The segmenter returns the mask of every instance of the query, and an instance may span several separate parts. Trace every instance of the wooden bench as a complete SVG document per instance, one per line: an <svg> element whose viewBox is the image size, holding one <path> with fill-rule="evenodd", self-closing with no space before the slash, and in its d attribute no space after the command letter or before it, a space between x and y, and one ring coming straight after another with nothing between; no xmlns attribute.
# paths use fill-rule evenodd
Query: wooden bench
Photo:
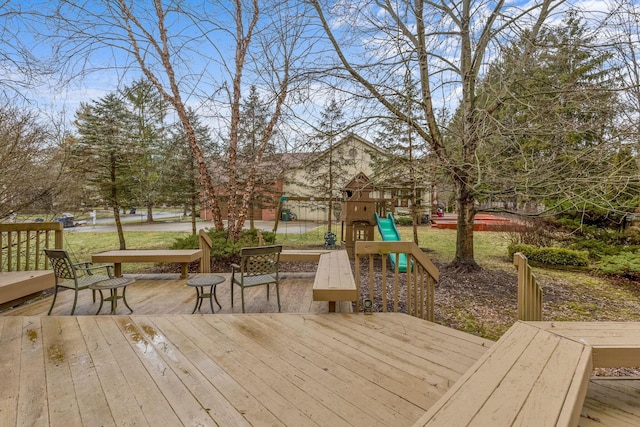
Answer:
<svg viewBox="0 0 640 427"><path fill-rule="evenodd" d="M280 255L280 262L319 262L321 255L330 253L333 251L325 250L283 250Z"/></svg>
<svg viewBox="0 0 640 427"><path fill-rule="evenodd" d="M313 287L313 301L329 301L329 312L336 312L336 301L356 301L356 312L359 312L359 295L351 268L351 264L346 250L339 250L335 251L327 251L319 256L318 266Z"/></svg>
<svg viewBox="0 0 640 427"><path fill-rule="evenodd" d="M0 305L35 294L49 288L53 287L55 278L52 270L34 270L32 271L26 271L4 272L0 273Z"/></svg>
<svg viewBox="0 0 640 427"><path fill-rule="evenodd" d="M414 425L418 426L517 425L528 425L535 419L535 425L546 426L576 426L578 422L593 365L591 348L583 343L523 322L515 324L468 372Z"/></svg>
<svg viewBox="0 0 640 427"><path fill-rule="evenodd" d="M168 250L116 250L104 252L92 255L92 262L97 263L114 263L114 273L116 277L122 277L122 269L121 264L126 262L131 263L149 262L162 263L181 263L181 278L188 278L188 264L194 261L201 259L202 253L201 249L175 250L166 249Z"/></svg>
<svg viewBox="0 0 640 427"><path fill-rule="evenodd" d="M359 296L347 251L343 250L282 250L280 257L280 262L317 262L318 264L313 287L313 301L329 301L329 312L336 312L336 302L341 301L356 301L356 312L359 312Z"/></svg>
<svg viewBox="0 0 640 427"><path fill-rule="evenodd" d="M62 242L63 224L58 222L49 223L18 223L0 224L0 306L7 306L54 286L54 273L49 269L48 260L41 251L45 248L62 248Z"/></svg>

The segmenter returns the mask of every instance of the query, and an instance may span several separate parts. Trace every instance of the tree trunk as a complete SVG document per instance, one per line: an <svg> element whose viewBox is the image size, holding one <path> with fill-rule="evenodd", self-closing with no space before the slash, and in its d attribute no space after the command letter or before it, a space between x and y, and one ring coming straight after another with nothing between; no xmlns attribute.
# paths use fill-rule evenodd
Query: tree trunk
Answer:
<svg viewBox="0 0 640 427"><path fill-rule="evenodd" d="M147 223L152 223L153 221L153 209L151 205L148 205L147 208Z"/></svg>
<svg viewBox="0 0 640 427"><path fill-rule="evenodd" d="M115 152L110 154L110 175L111 197L111 201L114 213L114 217L119 240L119 250L126 250L126 244L124 234L120 217L120 208L118 199L117 182L117 171L116 167L117 163Z"/></svg>
<svg viewBox="0 0 640 427"><path fill-rule="evenodd" d="M126 245L120 214L120 208L116 201L113 205L114 218L115 220L117 231L119 242L119 250L126 250Z"/></svg>
<svg viewBox="0 0 640 427"><path fill-rule="evenodd" d="M413 238L414 243L419 246L418 229L418 222L417 213L415 209L413 209L412 218Z"/></svg>
<svg viewBox="0 0 640 427"><path fill-rule="evenodd" d="M253 229L255 228L254 211L254 207L253 197L252 200L249 204L249 216L250 228Z"/></svg>
<svg viewBox="0 0 640 427"><path fill-rule="evenodd" d="M456 193L457 222L456 253L452 265L457 268L468 270L474 270L480 268L474 259L474 248L473 243L475 210L473 192L469 185L461 180L455 181Z"/></svg>
<svg viewBox="0 0 640 427"><path fill-rule="evenodd" d="M197 196L196 189L195 177L192 177L191 182L191 201L190 199L191 206L191 216L192 234L195 235L197 234L196 219Z"/></svg>

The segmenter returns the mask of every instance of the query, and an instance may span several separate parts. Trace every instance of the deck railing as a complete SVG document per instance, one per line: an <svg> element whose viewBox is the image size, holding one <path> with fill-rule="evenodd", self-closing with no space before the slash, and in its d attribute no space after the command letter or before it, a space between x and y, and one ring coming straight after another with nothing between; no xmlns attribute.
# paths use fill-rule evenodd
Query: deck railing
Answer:
<svg viewBox="0 0 640 427"><path fill-rule="evenodd" d="M211 273L211 256L212 242L205 230L199 230L199 248L202 252L200 263L200 273Z"/></svg>
<svg viewBox="0 0 640 427"><path fill-rule="evenodd" d="M48 260L42 252L44 248L54 248L61 249L63 245L63 224L59 222L44 222L40 223L16 223L0 224L0 272L43 270L49 269Z"/></svg>
<svg viewBox="0 0 640 427"><path fill-rule="evenodd" d="M368 276L369 300L373 304L380 302L383 312L388 312L389 294L391 294L392 306L392 312L404 311L408 314L430 321L434 321L434 296L435 284L439 279L439 273L437 268L418 246L412 242L388 242L356 241L355 246L355 264L357 285L360 290L362 288L361 265L361 258L365 258L364 263L368 262ZM400 254L406 254L406 273L400 273ZM381 277L377 278L374 273L374 264L376 260L382 264ZM395 261L389 269L389 254L394 254ZM388 276L389 272L393 273L393 279L389 280ZM401 293L405 296L404 301L401 297ZM403 305L405 310L400 310Z"/></svg>
<svg viewBox="0 0 640 427"><path fill-rule="evenodd" d="M513 263L518 273L518 319L525 321L542 321L542 290L538 284L525 256L521 253L514 253Z"/></svg>

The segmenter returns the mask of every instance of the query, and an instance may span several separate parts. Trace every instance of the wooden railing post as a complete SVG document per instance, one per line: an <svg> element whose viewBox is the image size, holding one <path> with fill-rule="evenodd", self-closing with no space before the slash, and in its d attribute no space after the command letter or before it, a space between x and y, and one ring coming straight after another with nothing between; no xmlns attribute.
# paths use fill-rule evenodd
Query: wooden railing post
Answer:
<svg viewBox="0 0 640 427"><path fill-rule="evenodd" d="M50 248L63 249L63 224L59 222L43 222L41 223L20 223L0 224L0 272L42 270L48 269L48 259L40 254L44 248Z"/></svg>
<svg viewBox="0 0 640 427"><path fill-rule="evenodd" d="M433 263L414 242L391 242L355 241L356 279L360 288L363 280L360 273L360 258L367 257L369 261L369 273L368 278L369 298L372 302L380 299L383 313L388 310L387 305L387 262L390 254L395 257L393 282L390 294L393 298L393 311L399 311L401 281L400 280L399 260L400 254L406 254L407 260L406 283L406 310L407 314L425 319L430 321L434 321L434 302L435 284L439 278L439 272ZM381 279L381 293L377 296L374 284L374 257L381 255L382 268Z"/></svg>
<svg viewBox="0 0 640 427"><path fill-rule="evenodd" d="M199 248L202 252L202 256L200 262L200 273L211 273L211 254L212 242L205 230L199 230Z"/></svg>
<svg viewBox="0 0 640 427"><path fill-rule="evenodd" d="M518 273L518 319L525 321L542 321L542 290L538 284L525 256L521 253L514 253L513 263Z"/></svg>

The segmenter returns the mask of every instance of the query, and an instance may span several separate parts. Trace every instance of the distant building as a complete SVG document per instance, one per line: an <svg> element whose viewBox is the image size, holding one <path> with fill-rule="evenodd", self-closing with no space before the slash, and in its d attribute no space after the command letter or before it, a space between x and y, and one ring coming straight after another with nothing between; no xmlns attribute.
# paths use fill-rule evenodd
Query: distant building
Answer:
<svg viewBox="0 0 640 427"><path fill-rule="evenodd" d="M344 187L360 174L367 176L378 190L372 196L379 200L386 200L385 211L389 211L408 214L410 209L411 188L406 170L390 171L388 166L382 173L375 165L382 159L388 159L390 155L387 151L356 135L351 134L336 142L332 147L318 153L282 153L271 156L261 169L267 173L259 180L260 198L254 203L253 218L257 220L274 220L279 202L284 199L283 207L290 209L300 220L327 221L329 204L328 199L335 200L332 216L333 221L339 221ZM416 186L417 200L422 210L427 211L430 206L430 185L425 177ZM200 217L211 219L210 213L203 210ZM277 170L281 171L275 176L268 176ZM221 197L224 197L224 186L221 187Z"/></svg>

